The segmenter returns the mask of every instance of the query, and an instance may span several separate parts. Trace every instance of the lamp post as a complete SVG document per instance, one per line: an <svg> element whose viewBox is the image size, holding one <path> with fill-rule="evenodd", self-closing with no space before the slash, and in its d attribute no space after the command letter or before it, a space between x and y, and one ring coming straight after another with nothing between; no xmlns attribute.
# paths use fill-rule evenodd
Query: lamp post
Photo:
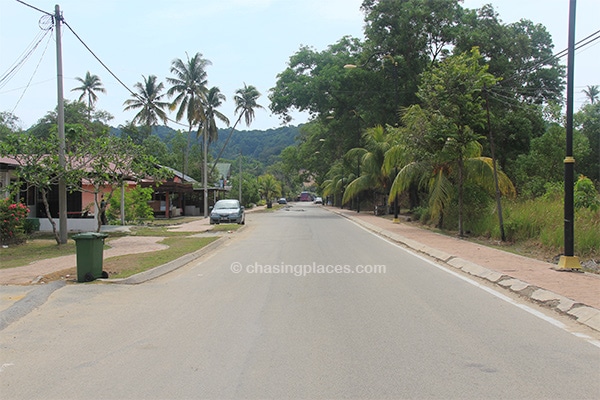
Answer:
<svg viewBox="0 0 600 400"><path fill-rule="evenodd" d="M566 271L576 271L581 270L581 266L578 257L574 256L574 166L575 160L573 156L573 99L574 85L573 81L574 69L574 48L575 42L576 0L570 0L569 15L568 48L567 77L567 95L566 118L566 156L564 162L565 167L564 172L564 187L565 191L564 204L564 255L560 257L557 270Z"/></svg>

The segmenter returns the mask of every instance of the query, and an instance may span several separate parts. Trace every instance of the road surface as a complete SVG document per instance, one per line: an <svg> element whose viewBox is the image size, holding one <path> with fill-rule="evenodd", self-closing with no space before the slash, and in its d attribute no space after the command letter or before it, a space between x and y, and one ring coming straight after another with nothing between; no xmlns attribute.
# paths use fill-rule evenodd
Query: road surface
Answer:
<svg viewBox="0 0 600 400"><path fill-rule="evenodd" d="M465 279L372 234L349 221L312 204L298 203L277 212L248 214L247 227L209 255L161 278L139 285L76 284L60 288L41 307L0 332L0 399L113 399L288 398L321 399L363 398L426 399L600 399L600 347L562 328L551 319L532 314L528 308Z"/></svg>

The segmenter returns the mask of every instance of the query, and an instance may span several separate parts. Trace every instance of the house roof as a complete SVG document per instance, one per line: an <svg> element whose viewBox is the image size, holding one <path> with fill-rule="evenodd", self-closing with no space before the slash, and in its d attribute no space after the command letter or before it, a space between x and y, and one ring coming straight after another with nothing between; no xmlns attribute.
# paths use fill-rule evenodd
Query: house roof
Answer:
<svg viewBox="0 0 600 400"><path fill-rule="evenodd" d="M195 179L189 176L184 174L181 172L170 167L160 165L160 167L164 168L170 171L176 176L180 178L183 182L195 183L199 183Z"/></svg>
<svg viewBox="0 0 600 400"><path fill-rule="evenodd" d="M231 176L231 164L229 163L218 163L214 166L218 174L218 178L220 179L222 177L227 178Z"/></svg>

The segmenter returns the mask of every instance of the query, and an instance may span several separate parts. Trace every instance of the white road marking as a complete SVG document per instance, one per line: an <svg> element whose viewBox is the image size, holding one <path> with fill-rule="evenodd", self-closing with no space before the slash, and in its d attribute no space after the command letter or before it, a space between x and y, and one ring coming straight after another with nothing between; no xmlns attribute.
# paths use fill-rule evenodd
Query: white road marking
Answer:
<svg viewBox="0 0 600 400"><path fill-rule="evenodd" d="M464 275L454 271L423 256L410 249L408 249L386 237L381 236L358 223L352 220L346 219L367 232L384 241L426 262L431 265L456 277L472 285L485 291L490 294L531 314L577 337L582 339L595 346L600 348L600 341L593 338L583 333L571 331L565 324L527 305L519 303L511 298Z"/></svg>

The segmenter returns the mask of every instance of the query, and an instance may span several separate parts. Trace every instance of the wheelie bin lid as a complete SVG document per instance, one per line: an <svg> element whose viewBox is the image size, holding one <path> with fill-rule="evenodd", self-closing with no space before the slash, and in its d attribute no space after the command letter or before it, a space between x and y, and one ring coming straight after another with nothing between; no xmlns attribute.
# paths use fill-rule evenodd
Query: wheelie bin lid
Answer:
<svg viewBox="0 0 600 400"><path fill-rule="evenodd" d="M95 232L85 232L71 236L75 240L84 240L103 239L109 236L107 235L109 234Z"/></svg>

